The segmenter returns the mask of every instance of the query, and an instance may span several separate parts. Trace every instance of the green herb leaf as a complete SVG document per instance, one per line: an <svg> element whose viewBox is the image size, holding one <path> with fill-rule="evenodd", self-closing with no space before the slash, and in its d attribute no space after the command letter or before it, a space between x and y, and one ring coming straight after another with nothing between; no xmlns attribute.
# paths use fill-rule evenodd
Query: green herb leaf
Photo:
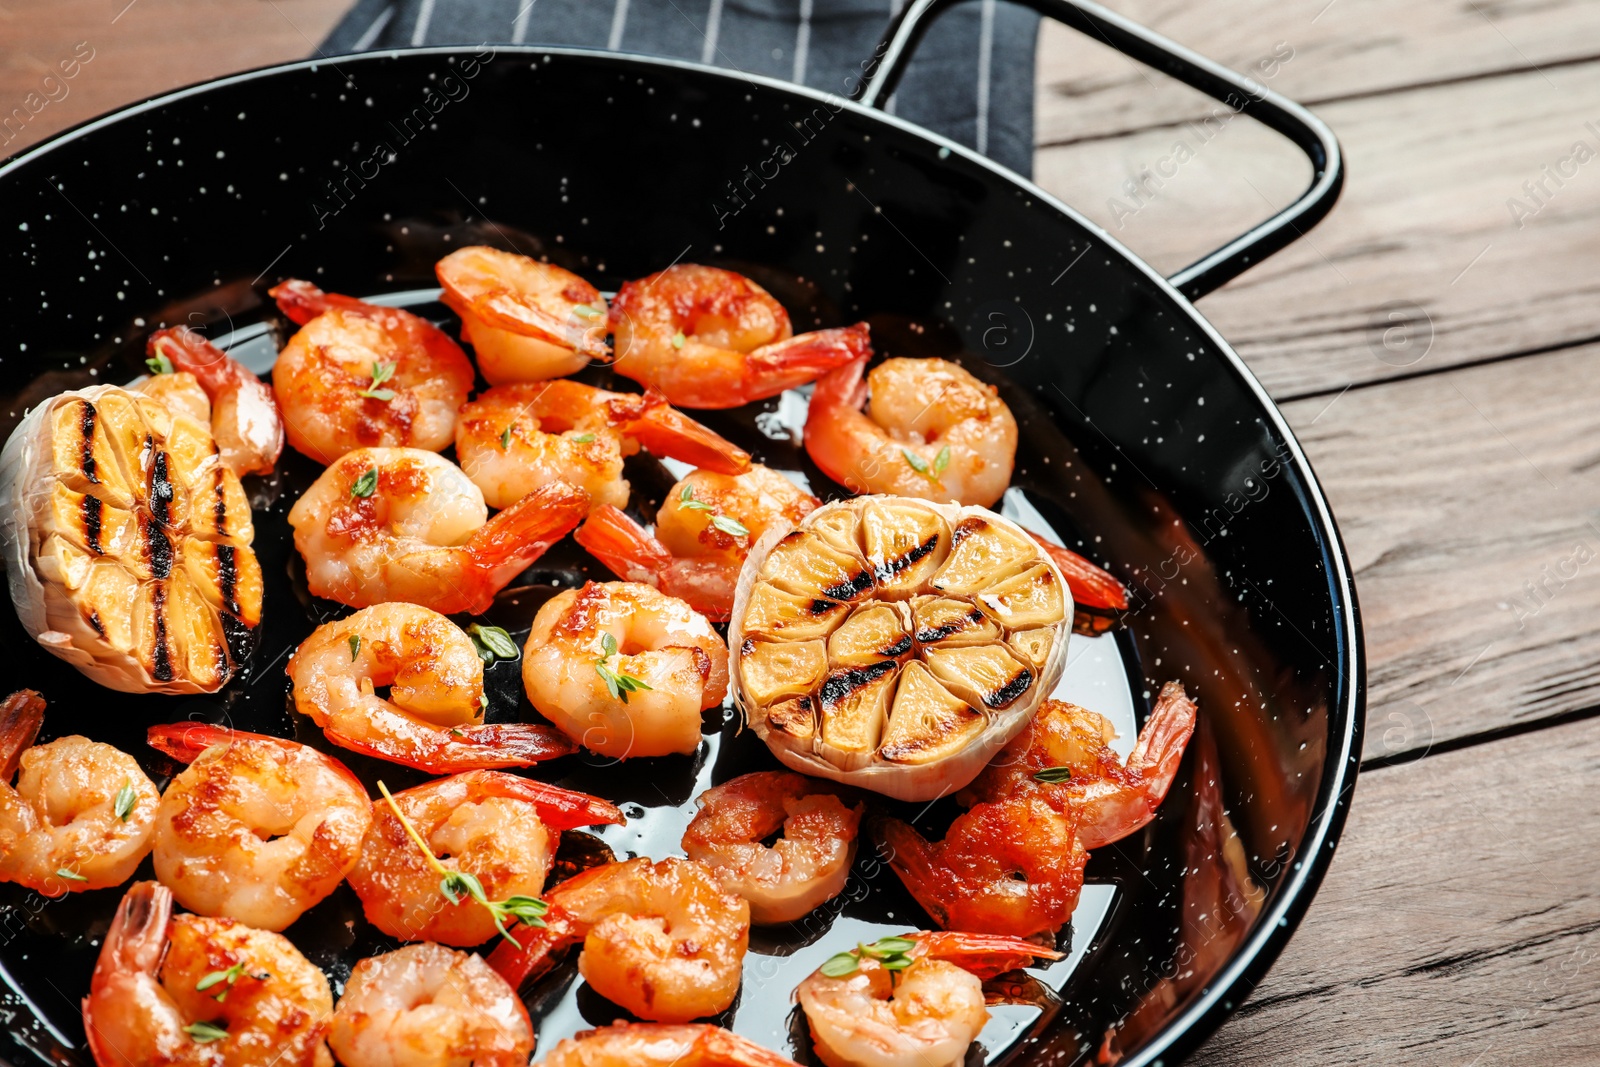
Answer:
<svg viewBox="0 0 1600 1067"><path fill-rule="evenodd" d="M126 822L137 802L137 793L130 781L125 781L116 795L114 803L114 812L121 821Z"/></svg>
<svg viewBox="0 0 1600 1067"><path fill-rule="evenodd" d="M158 354L143 361L152 374L157 375L175 374L175 369L169 357L158 350Z"/></svg>
<svg viewBox="0 0 1600 1067"><path fill-rule="evenodd" d="M932 473L936 476L942 473L948 466L950 459L950 449L948 445L944 445L937 455L932 465Z"/></svg>
<svg viewBox="0 0 1600 1067"><path fill-rule="evenodd" d="M711 516L710 525L723 532L735 536L748 536L750 532L744 525L731 518L719 514Z"/></svg>
<svg viewBox="0 0 1600 1067"><path fill-rule="evenodd" d="M441 891L453 905L468 897L486 906L489 902L480 881L471 873L463 871L452 871L447 873L441 882Z"/></svg>
<svg viewBox="0 0 1600 1067"><path fill-rule="evenodd" d="M896 954L904 954L915 948L916 941L898 937L885 937L867 946L872 955L879 957Z"/></svg>
<svg viewBox="0 0 1600 1067"><path fill-rule="evenodd" d="M682 349L686 342L686 336L680 329L672 339L671 343L675 349Z"/></svg>
<svg viewBox="0 0 1600 1067"><path fill-rule="evenodd" d="M72 881L79 882L88 882L87 877L72 871L66 868L58 868L55 872L56 876Z"/></svg>
<svg viewBox="0 0 1600 1067"><path fill-rule="evenodd" d="M907 450L902 449L902 454L907 462L917 473L925 475L929 474L929 465L923 458L918 455Z"/></svg>
<svg viewBox="0 0 1600 1067"><path fill-rule="evenodd" d="M362 640L359 634L351 634L347 639L350 651L351 661L354 662L357 658L360 651Z"/></svg>
<svg viewBox="0 0 1600 1067"><path fill-rule="evenodd" d="M537 898L518 895L513 895L500 903L499 907L503 912L516 918L522 923L531 927L546 927L543 917L548 911L548 904Z"/></svg>
<svg viewBox="0 0 1600 1067"><path fill-rule="evenodd" d="M519 656L519 649L507 631L502 628L474 623L466 628L477 649L479 657L486 664L494 663L495 659L514 660Z"/></svg>
<svg viewBox="0 0 1600 1067"><path fill-rule="evenodd" d="M690 510L701 511L715 511L714 505L695 499L693 487L685 485L680 494L679 507Z"/></svg>
<svg viewBox="0 0 1600 1067"><path fill-rule="evenodd" d="M396 369L396 362L374 362L371 366L371 384L359 393L360 396L376 399L385 402L393 400L396 394L393 390L378 388L381 384L393 377Z"/></svg>
<svg viewBox="0 0 1600 1067"><path fill-rule="evenodd" d="M1056 784L1070 781L1073 776L1072 768L1065 766L1054 766L1041 769L1033 774L1034 781L1046 784Z"/></svg>
<svg viewBox="0 0 1600 1067"><path fill-rule="evenodd" d="M584 433L574 436L571 440L576 443L592 443L596 438L595 433Z"/></svg>
<svg viewBox="0 0 1600 1067"><path fill-rule="evenodd" d="M499 438L502 451L508 450L512 434L512 426L508 425L503 430Z"/></svg>
<svg viewBox="0 0 1600 1067"><path fill-rule="evenodd" d="M224 970L214 971L207 974L198 981L194 987L196 991L204 992L220 983L225 982L232 984L243 971L244 964L240 963Z"/></svg>
<svg viewBox="0 0 1600 1067"><path fill-rule="evenodd" d="M371 467L358 478L353 485L351 491L353 497L370 498L376 490L378 479L378 472L376 467Z"/></svg>
<svg viewBox="0 0 1600 1067"><path fill-rule="evenodd" d="M225 1026L207 1022L198 1022L187 1025L182 1029L197 1043L203 1044L228 1038L228 1032Z"/></svg>
<svg viewBox="0 0 1600 1067"><path fill-rule="evenodd" d="M859 966L859 958L856 953L847 951L839 953L825 961L819 969L824 976L832 978L841 978L856 972Z"/></svg>
<svg viewBox="0 0 1600 1067"><path fill-rule="evenodd" d="M603 313L589 305L580 304L573 307L573 312L586 318L597 318Z"/></svg>
<svg viewBox="0 0 1600 1067"><path fill-rule="evenodd" d="M629 702L629 693L654 689L641 679L614 671L606 662L619 651L615 637L608 632L602 635L602 655L596 660L595 669L606 685L611 697L625 704Z"/></svg>
<svg viewBox="0 0 1600 1067"><path fill-rule="evenodd" d="M896 955L881 960L880 964L883 968L892 972L903 970L909 967L913 961L912 959L904 955Z"/></svg>

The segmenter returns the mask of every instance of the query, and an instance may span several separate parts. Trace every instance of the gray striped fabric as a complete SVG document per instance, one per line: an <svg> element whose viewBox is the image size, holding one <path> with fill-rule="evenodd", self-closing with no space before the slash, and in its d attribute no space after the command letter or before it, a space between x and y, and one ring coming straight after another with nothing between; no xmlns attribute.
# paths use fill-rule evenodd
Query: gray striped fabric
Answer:
<svg viewBox="0 0 1600 1067"><path fill-rule="evenodd" d="M870 55L902 0L360 0L322 45L326 54L420 45L502 43L570 45L684 58L779 78L846 96L846 81ZM1033 147L1033 77L1038 16L1004 0L973 0L950 9L930 28L889 107L896 114L973 148L1023 175L1031 174Z"/></svg>

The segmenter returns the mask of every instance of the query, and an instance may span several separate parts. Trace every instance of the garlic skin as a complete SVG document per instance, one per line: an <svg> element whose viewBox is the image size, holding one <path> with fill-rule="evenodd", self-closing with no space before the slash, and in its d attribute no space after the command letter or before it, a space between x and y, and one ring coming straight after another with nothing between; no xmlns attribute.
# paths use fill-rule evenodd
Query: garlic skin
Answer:
<svg viewBox="0 0 1600 1067"><path fill-rule="evenodd" d="M792 530L769 530L752 548L738 578L729 632L730 674L736 704L748 724L785 766L805 774L864 788L901 800L925 801L952 794L970 783L1002 748L1028 725L1038 708L1051 695L1065 667L1073 614L1072 600L1063 576L1042 550L1024 564L1012 564L1004 573L1009 584L1023 572L1053 580L1062 600L1062 618L1044 627L1032 623L1003 635L1010 658L1027 666L1034 677L1021 697L998 708L982 707L971 701L950 701L949 715L981 719L981 723L950 727L966 740L957 749L916 764L884 759L880 751L844 751L824 740L821 714L809 734L784 719L795 712L795 699L771 698L765 707L752 696L751 685L760 691L765 680L746 677L744 654L753 596L770 555L792 532L816 533L831 545L839 545L852 525L851 510L859 517L872 507L923 507L938 514L952 531L974 519L1013 542L1034 544L1025 529L984 507L935 504L901 497L863 496L826 505L805 518ZM946 557L915 575L916 590L907 585L906 576L921 563L890 574L879 567L880 590L871 598L910 619L912 597L941 596L945 591L935 583L952 549L945 548ZM787 639L769 629L761 635L800 644L826 640L840 629L841 621L819 614L816 623L827 630L820 636L803 626ZM907 673L915 673L917 686L926 687L931 676L918 656L898 671L893 684L901 685ZM1040 647L1047 636L1051 644L1042 664L1028 662L1027 649ZM860 692L865 702L883 699L873 689L874 679L862 675ZM988 595L987 587L961 591L977 605ZM865 601L856 600L854 610L862 610Z"/></svg>
<svg viewBox="0 0 1600 1067"><path fill-rule="evenodd" d="M261 612L262 577L251 544L254 532L249 504L236 475L223 464L207 425L141 391L106 385L60 393L29 410L0 451L0 545L14 607L26 632L52 653L108 689L136 693L193 694L215 692L228 682L253 649Z"/></svg>

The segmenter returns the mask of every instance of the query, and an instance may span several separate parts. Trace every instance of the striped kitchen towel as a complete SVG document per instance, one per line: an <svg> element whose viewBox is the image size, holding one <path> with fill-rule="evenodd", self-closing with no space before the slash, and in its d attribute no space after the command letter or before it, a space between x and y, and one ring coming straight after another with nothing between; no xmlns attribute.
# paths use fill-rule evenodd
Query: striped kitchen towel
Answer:
<svg viewBox="0 0 1600 1067"><path fill-rule="evenodd" d="M500 43L569 45L683 58L797 82L847 96L846 79L869 57L903 0L360 0L322 45L325 55L419 45ZM896 115L969 146L1022 175L1032 174L1034 62L1038 15L1004 0L972 0L946 11L928 31L889 106Z"/></svg>

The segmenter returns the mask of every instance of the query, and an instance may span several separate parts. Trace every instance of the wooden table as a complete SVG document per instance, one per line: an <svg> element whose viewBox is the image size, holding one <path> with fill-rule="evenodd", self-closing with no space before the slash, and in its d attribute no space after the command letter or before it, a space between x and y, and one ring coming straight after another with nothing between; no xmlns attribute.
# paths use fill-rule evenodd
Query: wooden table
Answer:
<svg viewBox="0 0 1600 1067"><path fill-rule="evenodd" d="M1200 303L1280 402L1317 469L1340 522L1357 575L1371 666L1366 761L1344 841L1304 924L1261 987L1198 1055L1198 1063L1384 1062L1462 1064L1600 1061L1600 850L1600 402L1600 262L1591 252L1600 218L1600 5L1556 0L1214 0L1201 4L1116 0L1115 8L1314 107L1337 131L1348 153L1349 178L1341 205L1305 240ZM1162 269L1176 269L1286 201L1306 178L1306 164L1274 136L1069 31L1042 31L1038 91L1038 178ZM0 8L0 119L87 43L94 55L0 147L5 153L112 106L208 76L310 54L342 6L301 0L14 0Z"/></svg>

